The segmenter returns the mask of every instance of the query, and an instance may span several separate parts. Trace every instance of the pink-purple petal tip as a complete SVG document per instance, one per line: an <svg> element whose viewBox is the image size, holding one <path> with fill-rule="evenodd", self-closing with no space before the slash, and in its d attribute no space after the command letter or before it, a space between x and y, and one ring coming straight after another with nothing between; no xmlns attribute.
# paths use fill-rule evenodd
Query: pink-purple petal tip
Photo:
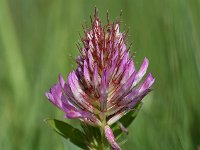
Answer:
<svg viewBox="0 0 200 150"><path fill-rule="evenodd" d="M120 146L118 144L115 140L115 138L112 130L107 124L104 129L105 133L105 135L108 141L114 150L121 150Z"/></svg>

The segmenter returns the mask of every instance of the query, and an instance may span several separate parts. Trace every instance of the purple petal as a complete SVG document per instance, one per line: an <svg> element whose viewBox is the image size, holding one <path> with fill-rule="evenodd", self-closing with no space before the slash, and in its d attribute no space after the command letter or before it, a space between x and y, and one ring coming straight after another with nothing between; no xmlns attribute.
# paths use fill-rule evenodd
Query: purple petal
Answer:
<svg viewBox="0 0 200 150"><path fill-rule="evenodd" d="M88 102L93 100L90 100L89 96L84 92L79 84L78 79L75 73L76 72L72 72L69 76L69 85L70 87L74 97L79 104L85 109L90 111L91 112L98 112L98 110L92 106L92 105Z"/></svg>
<svg viewBox="0 0 200 150"><path fill-rule="evenodd" d="M94 125L101 125L101 123L94 115L89 112L83 111L76 108L66 97L62 92L61 84L63 87L63 91L66 91L66 88L67 84L65 84L63 79L61 75L59 77L59 83L58 83L50 89L50 92L46 92L45 94L46 96L50 101L51 102L60 109L66 113L65 116L65 117L70 119L77 118L81 119L86 120Z"/></svg>
<svg viewBox="0 0 200 150"><path fill-rule="evenodd" d="M109 71L109 75L108 79L109 81L112 80L113 76L114 75L116 70L117 70L116 65L117 67L117 59L116 59L112 61Z"/></svg>
<svg viewBox="0 0 200 150"><path fill-rule="evenodd" d="M90 77L89 70L87 69L89 69L88 66L87 62L88 61L84 60L84 77L85 81L89 87L90 85L90 80L91 82Z"/></svg>
<svg viewBox="0 0 200 150"><path fill-rule="evenodd" d="M86 118L87 121L89 121L95 125L100 125L101 127L102 123L100 121L95 115L91 113L86 111L82 111L82 114L84 118Z"/></svg>
<svg viewBox="0 0 200 150"><path fill-rule="evenodd" d="M115 76L115 78L117 78L123 73L125 65L126 65L128 58L128 56L126 52L121 60L121 62L117 72Z"/></svg>
<svg viewBox="0 0 200 150"><path fill-rule="evenodd" d="M68 100L71 104L72 105L80 109L82 109L84 108L80 105L79 104L74 97L74 96L72 92L69 84L69 80L71 75L71 73L70 73L67 81L64 86L63 90L64 94L67 98Z"/></svg>
<svg viewBox="0 0 200 150"><path fill-rule="evenodd" d="M71 119L78 118L82 118L82 114L80 112L70 111L64 115L66 116L64 117Z"/></svg>
<svg viewBox="0 0 200 150"><path fill-rule="evenodd" d="M112 51L113 55L112 54L111 60L112 62L116 60L119 56L119 51L115 50L117 51Z"/></svg>
<svg viewBox="0 0 200 150"><path fill-rule="evenodd" d="M140 68L140 69L136 75L135 80L133 83L132 87L133 87L138 83L139 83L141 79L142 79L146 72L148 67L149 62L147 58L145 57L143 62Z"/></svg>
<svg viewBox="0 0 200 150"><path fill-rule="evenodd" d="M59 74L59 81L61 88L65 88L64 87L65 82L61 74Z"/></svg>
<svg viewBox="0 0 200 150"><path fill-rule="evenodd" d="M142 85L141 85L139 89L139 93L141 93L152 86L155 80L155 78L151 75L153 74L149 73Z"/></svg>
<svg viewBox="0 0 200 150"><path fill-rule="evenodd" d="M150 72L147 77L141 86L136 90L128 95L119 102L116 106L112 106L112 108L107 111L111 114L118 113L112 117L112 118L108 120L108 124L110 125L114 123L120 119L123 116L139 102L151 91L150 88L153 84L155 80ZM120 111L123 110L125 111Z"/></svg>
<svg viewBox="0 0 200 150"><path fill-rule="evenodd" d="M105 70L104 70L102 74L102 78L100 88L100 104L101 110L105 110L106 108L107 103L108 89L108 73L107 69Z"/></svg>
<svg viewBox="0 0 200 150"><path fill-rule="evenodd" d="M127 49L125 44L124 45L123 43L121 48L123 54Z"/></svg>
<svg viewBox="0 0 200 150"><path fill-rule="evenodd" d="M84 111L80 111L78 112L71 110L69 112L65 114L65 117L71 119L78 118L89 124L95 126L93 125L97 125L101 126L102 125L98 118L97 118L93 115L88 112Z"/></svg>
<svg viewBox="0 0 200 150"><path fill-rule="evenodd" d="M101 64L103 68L104 65L104 53L102 49L101 54Z"/></svg>
<svg viewBox="0 0 200 150"><path fill-rule="evenodd" d="M139 96L145 91L148 91L149 89L153 84L155 80L155 77L154 79L151 73L149 73L142 85L140 85L137 89L130 93L125 97L124 98L119 104L120 105L125 105L130 102L132 101Z"/></svg>
<svg viewBox="0 0 200 150"><path fill-rule="evenodd" d="M126 106L128 110L131 109L143 99L151 90L152 89L148 89L146 90L137 97L135 98Z"/></svg>
<svg viewBox="0 0 200 150"><path fill-rule="evenodd" d="M132 68L130 67L132 67L132 63L131 62L127 64L126 63L125 69L122 75L123 76L120 82L120 84L122 84L126 83L129 79L132 74L133 76L133 72L136 71ZM132 82L133 82L133 81L132 80Z"/></svg>
<svg viewBox="0 0 200 150"><path fill-rule="evenodd" d="M94 68L94 60L92 55L91 50L88 50L88 57L90 69L93 70Z"/></svg>
<svg viewBox="0 0 200 150"><path fill-rule="evenodd" d="M50 102L54 104L54 100L53 95L49 92L45 92L45 95Z"/></svg>
<svg viewBox="0 0 200 150"><path fill-rule="evenodd" d="M104 129L105 133L105 135L108 141L114 150L121 150L121 149L118 144L115 140L115 138L111 128L107 125L106 125Z"/></svg>
<svg viewBox="0 0 200 150"><path fill-rule="evenodd" d="M128 106L130 108L134 107L137 103L143 99L151 90L150 88L153 84L155 80L155 77L154 79L151 73L149 73L147 77L143 83L137 90L138 95L139 96L132 98L131 102L132 101Z"/></svg>
<svg viewBox="0 0 200 150"><path fill-rule="evenodd" d="M129 78L134 71L135 73L135 69L134 62L132 60L130 60L128 69L129 71Z"/></svg>
<svg viewBox="0 0 200 150"><path fill-rule="evenodd" d="M116 122L125 115L128 111L128 109L124 109L123 111L119 112L116 114L106 122L108 123L106 124L110 125L114 124ZM130 109L129 108L129 110L130 110Z"/></svg>
<svg viewBox="0 0 200 150"><path fill-rule="evenodd" d="M101 126L101 123L98 118L91 113L87 111L79 110L77 109L73 106L67 101L65 101L64 106L65 104L65 108L69 108L64 112L68 112L65 115L65 117L70 119L77 118L82 119L83 121L87 121L86 122L91 124L92 125L97 125Z"/></svg>
<svg viewBox="0 0 200 150"><path fill-rule="evenodd" d="M92 78L94 86L96 89L98 84L99 83L98 80L99 76L98 72L98 68L97 64L95 64L93 76L93 80Z"/></svg>
<svg viewBox="0 0 200 150"><path fill-rule="evenodd" d="M108 108L112 106L113 108L110 110L108 110L112 112L114 110L112 109L116 110L115 109L113 106L113 104L115 104L120 98L121 100L121 96L127 93L128 91L129 93L130 88L135 77L135 72L133 73L132 74L126 83L123 84L119 89L114 92L115 95L111 98L108 104Z"/></svg>
<svg viewBox="0 0 200 150"><path fill-rule="evenodd" d="M46 92L46 96L50 101L51 102L56 106L67 114L67 115L72 112L79 114L79 118L81 116L79 110L69 103L65 96L62 93L61 88L59 83L57 84L51 88L50 92Z"/></svg>
<svg viewBox="0 0 200 150"><path fill-rule="evenodd" d="M55 85L50 88L50 92L46 92L45 96L46 94L46 96L50 101L51 102L58 107L58 108L63 109L61 98L62 92L59 84L57 84Z"/></svg>

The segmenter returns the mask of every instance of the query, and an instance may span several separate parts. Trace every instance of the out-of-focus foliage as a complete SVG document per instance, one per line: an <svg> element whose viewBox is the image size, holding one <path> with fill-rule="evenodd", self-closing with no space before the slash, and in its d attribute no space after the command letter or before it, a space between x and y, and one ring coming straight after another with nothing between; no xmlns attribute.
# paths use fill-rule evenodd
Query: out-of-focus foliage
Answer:
<svg viewBox="0 0 200 150"><path fill-rule="evenodd" d="M118 17L122 8L123 12L122 19L122 24L126 24L126 28L130 27L129 34L129 43L134 42L131 50L137 52L135 59L139 66L145 56L149 58L150 62L150 69L156 78L156 80L153 92L144 99L144 104L136 119L129 129L129 141L124 145L124 149L129 150L135 149L136 150L182 150L196 149L200 143L200 91L200 8L200 2L196 0L120 0L116 1L112 0L108 1L72 0L0 0L0 149L7 150L42 150L49 149L54 150L73 149L71 145L65 143L61 137L53 133L42 120L48 117L62 119L63 113L53 107L45 98L44 93L50 86L56 82L58 73L66 75L75 67L75 63L74 59L77 55L78 51L75 44L79 38L79 33L82 33L81 25L86 19L89 25L89 15L93 14L95 4L99 10L101 18L105 21L106 17L106 10L109 9L110 20L114 20L117 15Z"/></svg>

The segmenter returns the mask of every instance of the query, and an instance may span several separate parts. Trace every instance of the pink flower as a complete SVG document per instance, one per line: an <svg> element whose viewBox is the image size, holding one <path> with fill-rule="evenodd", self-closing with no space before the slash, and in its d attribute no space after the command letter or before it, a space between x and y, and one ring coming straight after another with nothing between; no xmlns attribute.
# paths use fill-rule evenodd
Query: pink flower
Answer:
<svg viewBox="0 0 200 150"><path fill-rule="evenodd" d="M116 122L135 107L143 98L148 93L155 80L151 73L148 74L144 81L140 83L147 70L149 62L147 58L145 58L138 72L135 68L134 62L129 55L129 50L126 46L126 34L120 31L120 25L119 21L111 24L108 20L107 25L103 26L96 12L94 18L92 21L91 29L84 29L85 36L82 39L83 47L80 47L80 54L77 58L78 68L70 73L66 81L59 74L59 82L51 88L49 92L46 93L47 98L56 106L65 112L65 117L72 119L77 118L93 126L98 126L104 130L105 136L113 149L119 150L120 148L116 141L110 126Z"/></svg>

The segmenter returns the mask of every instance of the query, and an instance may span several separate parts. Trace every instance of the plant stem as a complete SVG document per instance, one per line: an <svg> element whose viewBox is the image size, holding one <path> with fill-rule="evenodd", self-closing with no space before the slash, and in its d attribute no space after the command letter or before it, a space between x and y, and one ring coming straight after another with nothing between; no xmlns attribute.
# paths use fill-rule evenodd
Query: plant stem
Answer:
<svg viewBox="0 0 200 150"><path fill-rule="evenodd" d="M104 150L104 130L105 129L101 128L101 149Z"/></svg>
<svg viewBox="0 0 200 150"><path fill-rule="evenodd" d="M105 113L102 113L101 116L102 126L100 127L101 137L101 145L100 143L101 147L100 149L103 150L105 149L105 144L106 146L105 142L105 138L104 129L106 125L106 117Z"/></svg>

